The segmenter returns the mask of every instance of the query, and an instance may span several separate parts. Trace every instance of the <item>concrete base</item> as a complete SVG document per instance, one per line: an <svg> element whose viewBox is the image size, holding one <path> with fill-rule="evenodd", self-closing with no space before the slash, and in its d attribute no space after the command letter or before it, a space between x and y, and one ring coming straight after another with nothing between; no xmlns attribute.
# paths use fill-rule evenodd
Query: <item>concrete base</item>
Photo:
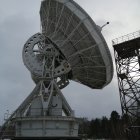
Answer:
<svg viewBox="0 0 140 140"><path fill-rule="evenodd" d="M49 117L49 116L45 118L44 117L42 118L37 117L31 118L17 118L16 121L16 137L19 138L24 139L26 136L26 139L29 138L33 139L31 138L33 137L37 139L43 138L48 139L55 139L53 138L61 139L63 140L64 138L67 139L71 139L78 138L78 123L74 117L57 117L53 116Z"/></svg>

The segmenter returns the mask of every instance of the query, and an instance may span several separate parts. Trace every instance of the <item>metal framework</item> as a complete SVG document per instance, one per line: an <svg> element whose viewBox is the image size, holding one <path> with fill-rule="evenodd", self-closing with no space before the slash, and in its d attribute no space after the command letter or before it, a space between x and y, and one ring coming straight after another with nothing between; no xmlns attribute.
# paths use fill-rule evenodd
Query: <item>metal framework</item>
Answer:
<svg viewBox="0 0 140 140"><path fill-rule="evenodd" d="M75 117L74 118L74 113L59 88L63 88L68 85L68 74L71 70L69 65L66 61L62 53L56 48L54 43L52 42L46 37L43 34L37 33L30 38L25 44L23 50L23 61L26 66L30 71L32 75L33 80L36 82L36 86L32 93L30 94L5 123L2 128L1 135L2 138L22 139L22 138L26 139L33 138L57 138L58 139L62 137L66 139L72 138L78 139L78 123ZM41 62L42 65L38 66L37 61ZM33 58L35 57L39 58L36 60Z"/></svg>
<svg viewBox="0 0 140 140"><path fill-rule="evenodd" d="M112 43L113 43L116 66L116 70L118 79L119 90L120 94L121 105L123 114L128 114L126 115L132 116L133 119L137 119L140 118L140 31L139 31L132 33L113 40Z"/></svg>

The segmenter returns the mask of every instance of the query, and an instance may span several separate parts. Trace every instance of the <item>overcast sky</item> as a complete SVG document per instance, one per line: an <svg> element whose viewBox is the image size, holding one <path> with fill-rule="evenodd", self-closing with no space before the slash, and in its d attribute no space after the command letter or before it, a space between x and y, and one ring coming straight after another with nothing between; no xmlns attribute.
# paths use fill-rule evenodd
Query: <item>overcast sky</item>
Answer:
<svg viewBox="0 0 140 140"><path fill-rule="evenodd" d="M0 124L3 122L4 114L8 109L12 113L22 102L29 94L33 89L35 85L31 79L30 74L23 64L22 59L22 49L24 44L29 37L35 33L40 31L40 19L39 14L40 4L41 0L0 0ZM105 22L109 21L111 24L105 27L102 32L106 40L111 51L112 56L113 58L112 39L135 31L140 30L140 0L74 0L81 5L98 25L102 26ZM93 118L105 116L109 117L112 110L116 110L121 114L120 102L118 88L116 74L115 74L111 84L106 87L102 90L93 90L72 81L63 91L64 94L72 108L75 110L76 116L81 117Z"/></svg>

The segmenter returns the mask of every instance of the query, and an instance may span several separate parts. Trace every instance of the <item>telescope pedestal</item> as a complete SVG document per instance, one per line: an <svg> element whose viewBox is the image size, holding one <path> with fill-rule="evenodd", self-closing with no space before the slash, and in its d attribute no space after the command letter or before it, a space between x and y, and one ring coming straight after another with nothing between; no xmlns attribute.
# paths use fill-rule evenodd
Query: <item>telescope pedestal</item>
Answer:
<svg viewBox="0 0 140 140"><path fill-rule="evenodd" d="M30 107L26 107L26 108L22 113L22 114L17 115L20 116L16 118L16 137L26 137L51 138L61 138L59 137L68 138L77 138L78 136L78 122L77 122L72 109L70 107L65 98L58 87L55 81L51 81L49 86L47 87L42 86L43 82L40 82L40 90L37 90L38 94L36 97L32 95L32 99L34 99L29 103L32 105L27 105ZM43 91L48 91L44 94L47 95L48 93L48 97L41 96L43 95ZM21 113L21 109L19 112ZM29 100L25 101L28 102L28 101Z"/></svg>
<svg viewBox="0 0 140 140"><path fill-rule="evenodd" d="M35 88L32 92L24 101L5 123L2 128L3 130L2 138L19 139L57 139L63 138L64 140L71 139L78 139L78 122L74 116L74 114L72 110L57 85L55 81L51 81L49 85L49 86L44 87L44 81L38 83ZM43 91L46 91L45 95L49 94L48 95L48 97L44 95ZM13 135L9 135L11 131L13 131ZM13 128L12 130L9 128Z"/></svg>

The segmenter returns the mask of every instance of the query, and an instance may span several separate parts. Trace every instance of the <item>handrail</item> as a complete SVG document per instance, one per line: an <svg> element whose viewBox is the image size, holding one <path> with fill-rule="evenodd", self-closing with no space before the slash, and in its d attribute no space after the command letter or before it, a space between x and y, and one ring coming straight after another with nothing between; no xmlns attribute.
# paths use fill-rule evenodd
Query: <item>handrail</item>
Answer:
<svg viewBox="0 0 140 140"><path fill-rule="evenodd" d="M140 30L135 32L134 32L120 37L112 40L112 44L115 45L128 41L135 39L140 37Z"/></svg>

